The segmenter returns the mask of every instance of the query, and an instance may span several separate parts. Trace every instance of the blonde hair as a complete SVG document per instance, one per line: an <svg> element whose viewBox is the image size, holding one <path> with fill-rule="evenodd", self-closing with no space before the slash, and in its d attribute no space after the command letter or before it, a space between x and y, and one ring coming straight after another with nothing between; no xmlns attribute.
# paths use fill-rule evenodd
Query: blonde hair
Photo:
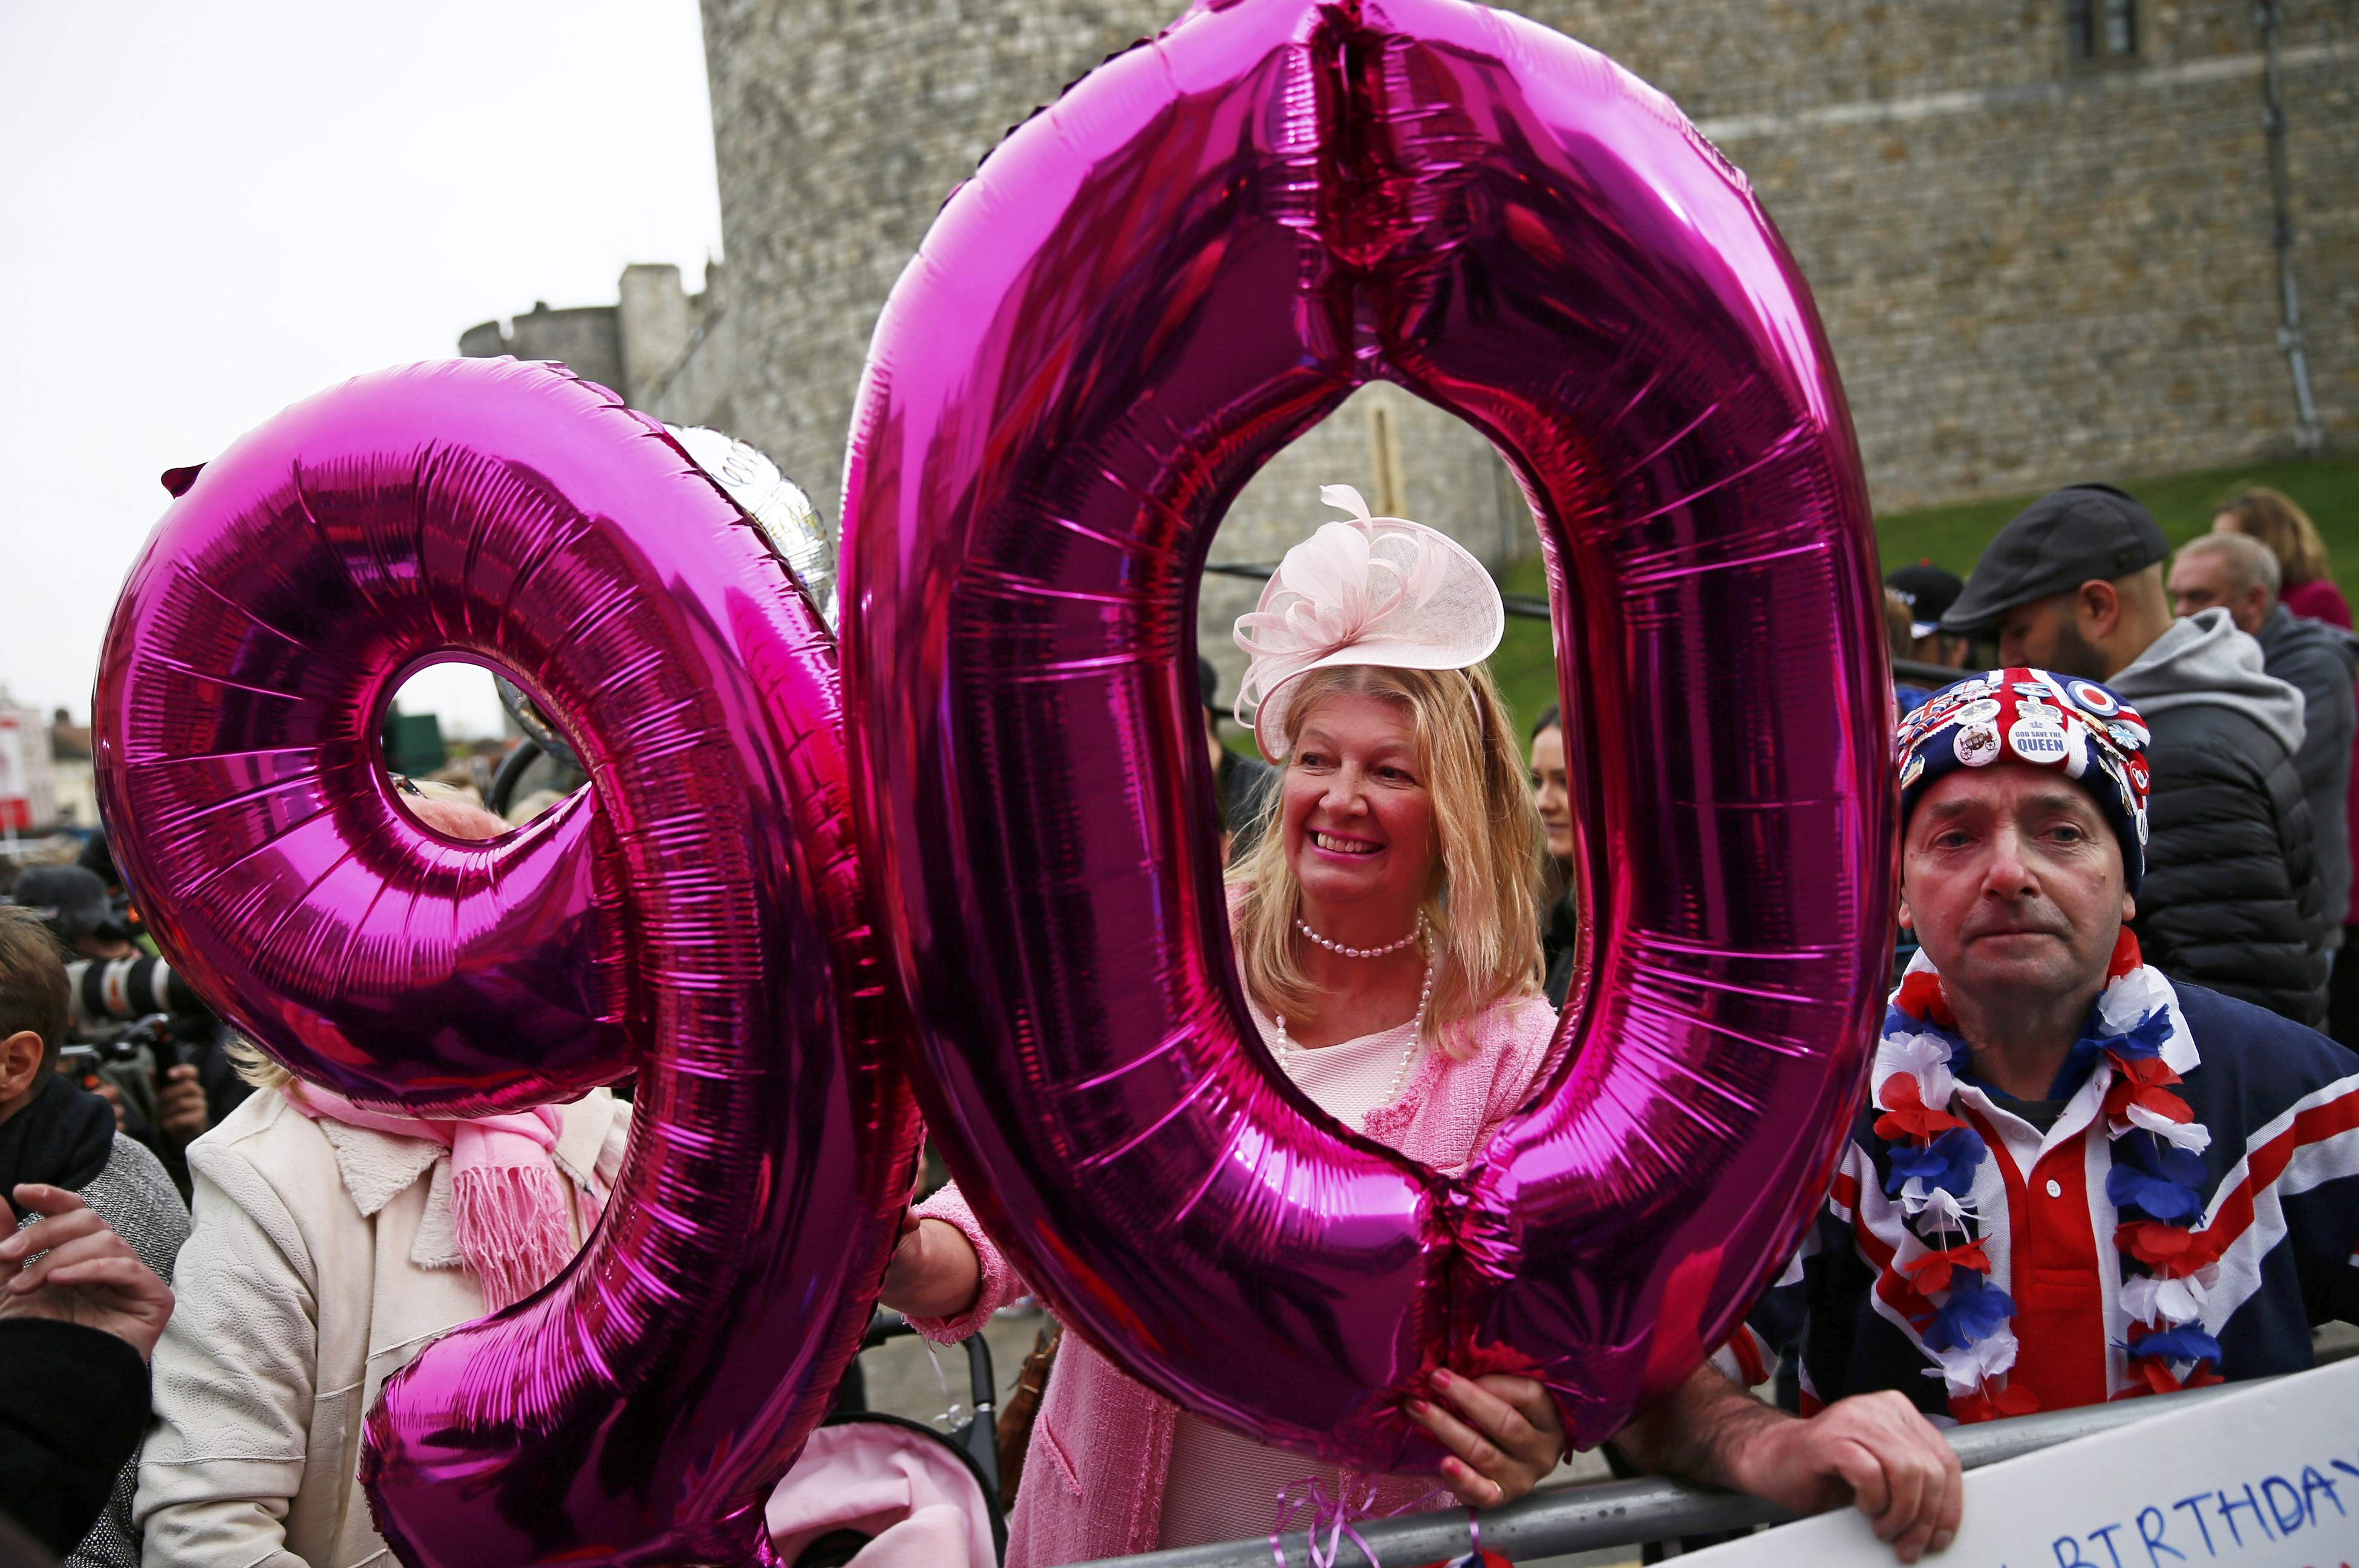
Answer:
<svg viewBox="0 0 2359 1568"><path fill-rule="evenodd" d="M294 1081L294 1075L283 1065L264 1054L255 1045L240 1034L230 1033L224 1044L224 1054L241 1079L259 1091L281 1087Z"/></svg>
<svg viewBox="0 0 2359 1568"><path fill-rule="evenodd" d="M2328 577L2327 549L2314 524L2303 509L2288 496L2272 488L2256 486L2246 489L2220 505L2216 514L2234 519L2237 532L2255 539L2267 547L2279 563L2284 587L2290 588Z"/></svg>
<svg viewBox="0 0 2359 1568"><path fill-rule="evenodd" d="M1488 667L1440 672L1342 665L1301 676L1287 716L1288 768L1296 766L1294 743L1310 715L1328 697L1349 693L1375 696L1406 705L1411 714L1419 773L1431 797L1440 852L1434 877L1421 902L1439 958L1423 1037L1455 1058L1473 1054L1471 1021L1499 1002L1538 993L1541 953L1535 911L1538 904L1542 836L1522 759ZM1292 932L1301 896L1282 835L1283 779L1265 794L1256 848L1230 871L1232 926L1239 968L1249 993L1266 1008L1293 1018L1316 1016L1320 996L1298 963Z"/></svg>

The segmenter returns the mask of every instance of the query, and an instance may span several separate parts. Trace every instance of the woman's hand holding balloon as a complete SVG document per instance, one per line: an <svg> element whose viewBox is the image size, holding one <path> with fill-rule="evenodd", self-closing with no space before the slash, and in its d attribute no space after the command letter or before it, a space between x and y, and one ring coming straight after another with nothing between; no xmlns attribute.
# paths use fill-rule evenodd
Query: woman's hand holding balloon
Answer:
<svg viewBox="0 0 2359 1568"><path fill-rule="evenodd" d="M1432 1433L1450 1453L1442 1466L1443 1478L1459 1500L1471 1507L1494 1508L1525 1496L1560 1463L1565 1449L1565 1433L1553 1402L1541 1383L1529 1378L1495 1374L1471 1379L1445 1369L1434 1372L1431 1385L1453 1410L1421 1400L1410 1404L1410 1416Z"/></svg>
<svg viewBox="0 0 2359 1568"><path fill-rule="evenodd" d="M953 1318L972 1310L982 1286L981 1265L973 1246L957 1227L939 1219L923 1218L904 1230L890 1259L879 1300L886 1306L912 1317Z"/></svg>

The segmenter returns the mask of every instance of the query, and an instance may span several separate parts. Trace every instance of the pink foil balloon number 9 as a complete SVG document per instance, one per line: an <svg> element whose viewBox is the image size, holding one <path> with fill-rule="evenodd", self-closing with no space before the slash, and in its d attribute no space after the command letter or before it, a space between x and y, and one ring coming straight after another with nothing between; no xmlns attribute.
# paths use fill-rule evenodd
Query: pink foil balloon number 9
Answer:
<svg viewBox="0 0 2359 1568"><path fill-rule="evenodd" d="M375 1106L440 1114L549 1103L637 1070L631 1154L594 1239L560 1279L513 1309L443 1336L392 1381L368 1418L364 1473L381 1529L410 1565L745 1562L767 1553L759 1506L820 1417L864 1325L911 1174L915 1123L904 1081L884 1051L880 991L852 843L832 638L762 536L665 432L596 387L547 366L468 360L369 375L288 410L201 470L168 511L130 577L109 634L97 698L101 783L116 854L169 958L250 1037L302 1077ZM408 670L451 654L514 674L570 733L595 786L522 830L483 844L444 839L397 807L375 735L378 716Z"/></svg>
<svg viewBox="0 0 2359 1568"><path fill-rule="evenodd" d="M1060 1314L1156 1390L1265 1439L1380 1469L1432 1465L1399 1405L1437 1362L1543 1378L1586 1445L1692 1368L1745 1309L1820 1195L1858 1087L1889 948L1892 813L1874 546L1847 412L1805 287L1745 183L1662 98L1593 52L1517 17L1451 0L1207 0L1157 41L1110 60L1006 141L946 207L882 316L855 427L848 501L846 664L865 863L917 1025L929 1121L984 1221ZM1466 1172L1445 1177L1342 1130L1282 1085L1238 1005L1190 666L1196 576L1224 506L1266 458L1377 375L1406 386L1489 434L1525 482L1550 561L1593 941L1561 1033L1567 1056Z"/></svg>

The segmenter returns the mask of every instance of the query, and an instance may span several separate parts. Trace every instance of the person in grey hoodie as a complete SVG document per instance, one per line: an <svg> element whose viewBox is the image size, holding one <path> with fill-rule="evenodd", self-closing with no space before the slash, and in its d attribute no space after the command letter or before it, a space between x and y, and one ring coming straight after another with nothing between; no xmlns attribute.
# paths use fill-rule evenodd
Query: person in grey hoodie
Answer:
<svg viewBox="0 0 2359 1568"><path fill-rule="evenodd" d="M1999 532L1941 624L1945 631L1995 638L2004 665L2027 665L2104 682L2136 708L2151 735L2143 756L2152 773L2147 816L2147 871L2131 923L2146 959L2171 977L2214 989L2314 1028L2324 1020L2327 979L2325 890L2309 803L2295 762L2305 735L2302 694L2264 672L2263 649L2219 608L2175 621L2162 572L2169 549L2151 514L2132 497L2110 486L2084 483L2043 496Z"/></svg>
<svg viewBox="0 0 2359 1568"><path fill-rule="evenodd" d="M2359 639L2346 629L2293 614L2279 601L2281 569L2276 556L2257 540L2239 533L2201 535L2181 547L2169 570L2169 586L2178 615L2190 616L2215 606L2226 610L2237 627L2261 644L2265 673L2296 687L2304 698L2304 737L2295 760L2308 799L2324 883L2329 949L2340 948L2349 915L2353 879L2347 808L2355 728L2359 728L2359 693L2354 693L2354 674L2359 672Z"/></svg>

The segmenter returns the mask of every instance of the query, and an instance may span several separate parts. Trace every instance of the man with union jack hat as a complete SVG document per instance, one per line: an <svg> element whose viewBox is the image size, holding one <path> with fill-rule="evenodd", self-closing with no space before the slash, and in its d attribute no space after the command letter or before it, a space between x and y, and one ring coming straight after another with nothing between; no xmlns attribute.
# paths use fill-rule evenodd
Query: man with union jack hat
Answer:
<svg viewBox="0 0 2359 1568"><path fill-rule="evenodd" d="M1923 945L1890 1004L1869 1087L1824 1216L1782 1286L1808 1314L1800 1348L1805 1407L1871 1389L1899 1389L1930 1416L1967 1422L2309 1368L2313 1324L2359 1316L2359 1057L2306 1027L2148 968L2128 926L2146 865L2148 732L2136 709L2102 684L2017 666L1951 685L1904 721L1897 739L1903 822L1903 915Z"/></svg>
<svg viewBox="0 0 2359 1568"><path fill-rule="evenodd" d="M2147 967L2127 925L2146 868L2148 730L2135 708L2101 683L2014 666L1954 683L1906 719L1897 737L1902 804L1903 917L1922 943L1886 1012L1869 1086L1823 1212L1752 1320L1767 1340L1799 1345L1803 1430L1871 1400L1898 1400L1938 1427L2310 1368L2313 1325L2359 1315L2359 1058L2309 1028ZM1640 1451L1677 1431L1743 1431L1777 1418L1727 1384L1695 1379L1633 1433ZM1897 1451L1915 1443L1904 1422L1882 1440Z"/></svg>

